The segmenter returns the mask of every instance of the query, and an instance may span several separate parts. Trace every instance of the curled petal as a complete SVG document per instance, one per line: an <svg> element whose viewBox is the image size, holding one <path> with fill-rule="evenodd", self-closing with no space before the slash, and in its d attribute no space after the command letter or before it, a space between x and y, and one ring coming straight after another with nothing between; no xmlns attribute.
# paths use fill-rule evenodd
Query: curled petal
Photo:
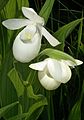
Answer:
<svg viewBox="0 0 84 120"><path fill-rule="evenodd" d="M76 66L83 64L83 62L79 60L75 59L75 64L73 61L67 60L63 60L65 63L66 64L71 67L74 68Z"/></svg>
<svg viewBox="0 0 84 120"><path fill-rule="evenodd" d="M46 66L47 62L48 61L41 61L43 62L39 62L34 64L29 65L29 67L36 70L43 71Z"/></svg>
<svg viewBox="0 0 84 120"><path fill-rule="evenodd" d="M2 23L7 29L14 30L19 29L25 26L32 24L32 22L30 20L26 19L9 19L2 22Z"/></svg>
<svg viewBox="0 0 84 120"><path fill-rule="evenodd" d="M17 60L24 63L27 62L29 62L37 56L41 46L41 38L42 36L38 33L40 32L36 32L33 37L32 40L26 43L21 40L21 35L26 28L27 30L27 27L25 28L19 33L14 42L13 47L13 54L16 60Z"/></svg>
<svg viewBox="0 0 84 120"><path fill-rule="evenodd" d="M71 71L68 65L63 62L64 61L60 61L53 59L49 59L48 62L48 69L51 76L57 81L63 83L65 83L69 81L71 77Z"/></svg>
<svg viewBox="0 0 84 120"><path fill-rule="evenodd" d="M79 60L75 59L76 63L76 66L79 65L83 64L83 62Z"/></svg>
<svg viewBox="0 0 84 120"><path fill-rule="evenodd" d="M40 24L44 25L44 19L37 14L32 8L22 7L22 11L25 17L26 17L32 21L36 23L40 23Z"/></svg>
<svg viewBox="0 0 84 120"><path fill-rule="evenodd" d="M61 83L57 81L56 82L53 78L49 77L46 73L45 75L45 72L38 72L38 74L39 80L41 84L44 88L48 90L52 90L57 89L60 85Z"/></svg>
<svg viewBox="0 0 84 120"><path fill-rule="evenodd" d="M53 47L54 47L59 44L61 43L54 37L43 27L42 28L42 34Z"/></svg>

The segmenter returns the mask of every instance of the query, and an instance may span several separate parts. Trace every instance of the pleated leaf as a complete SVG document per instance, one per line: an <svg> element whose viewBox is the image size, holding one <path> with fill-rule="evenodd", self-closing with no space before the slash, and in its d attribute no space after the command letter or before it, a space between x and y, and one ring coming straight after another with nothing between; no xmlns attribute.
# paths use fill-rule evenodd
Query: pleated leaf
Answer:
<svg viewBox="0 0 84 120"><path fill-rule="evenodd" d="M75 59L71 56L64 52L57 50L49 48L48 48L44 50L40 53L40 56L45 55L49 56L50 58L59 59L69 60L75 63Z"/></svg>
<svg viewBox="0 0 84 120"><path fill-rule="evenodd" d="M54 35L62 44L63 49L65 45L64 46L65 40L75 28L83 19L82 17L82 19L78 19L67 24L58 29L54 34Z"/></svg>
<svg viewBox="0 0 84 120"><path fill-rule="evenodd" d="M9 0L0 0L0 12L2 8L3 9L5 5L6 5Z"/></svg>
<svg viewBox="0 0 84 120"><path fill-rule="evenodd" d="M81 102L79 101L77 101L75 105L73 107L69 115L69 116L68 120L81 120Z"/></svg>
<svg viewBox="0 0 84 120"><path fill-rule="evenodd" d="M0 101L1 107L6 106L9 104L15 102L13 101L17 101L17 95L13 85L7 75L10 70L12 66L12 61L13 63L12 58L11 52L8 53L7 52L4 60L2 57L2 60L0 72ZM17 114L17 109L14 109L18 107L16 105L13 109L10 110L12 111L10 111L4 116L6 120L10 115L11 117L16 114Z"/></svg>
<svg viewBox="0 0 84 120"><path fill-rule="evenodd" d="M46 98L44 98L34 104L30 107L27 113L24 113L20 115L15 116L7 120L18 120L24 118L24 120L29 120L29 119L32 114L32 117L34 112L36 112L34 111L41 107L47 105L47 101Z"/></svg>
<svg viewBox="0 0 84 120"><path fill-rule="evenodd" d="M45 19L45 23L47 23L49 16L52 10L53 5L55 0L46 0L46 1L39 14L41 16Z"/></svg>
<svg viewBox="0 0 84 120"><path fill-rule="evenodd" d="M1 117L11 109L20 102L17 102L19 101L15 102L4 107L0 108L0 117Z"/></svg>
<svg viewBox="0 0 84 120"><path fill-rule="evenodd" d="M20 7L25 6L23 7L28 7L29 5L29 4L28 0L17 0L18 6L19 9L23 9Z"/></svg>
<svg viewBox="0 0 84 120"><path fill-rule="evenodd" d="M24 87L22 83L20 78L19 77L18 73L14 67L8 74L9 77L15 88L18 96L19 98L22 94L23 96L24 88Z"/></svg>
<svg viewBox="0 0 84 120"><path fill-rule="evenodd" d="M33 89L31 85L30 84L27 88L27 96L30 98L37 100L42 96L39 95L35 95Z"/></svg>

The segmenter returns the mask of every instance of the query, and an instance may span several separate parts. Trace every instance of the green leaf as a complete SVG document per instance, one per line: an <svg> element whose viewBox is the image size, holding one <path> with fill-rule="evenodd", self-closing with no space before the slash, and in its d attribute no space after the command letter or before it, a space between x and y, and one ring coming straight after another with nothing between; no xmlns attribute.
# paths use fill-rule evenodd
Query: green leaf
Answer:
<svg viewBox="0 0 84 120"><path fill-rule="evenodd" d="M1 65L2 57L0 53L0 67Z"/></svg>
<svg viewBox="0 0 84 120"><path fill-rule="evenodd" d="M29 6L29 4L28 0L17 0L18 5L18 9L21 10L22 8L22 6L27 7Z"/></svg>
<svg viewBox="0 0 84 120"><path fill-rule="evenodd" d="M67 24L58 29L59 30L55 32L54 35L62 44L64 49L65 38L66 39L74 29L83 19L82 17L82 19L78 19Z"/></svg>
<svg viewBox="0 0 84 120"><path fill-rule="evenodd" d="M4 9L4 11L6 19L15 17L16 15L17 6L16 5L16 0L9 0L7 4Z"/></svg>
<svg viewBox="0 0 84 120"><path fill-rule="evenodd" d="M28 85L27 89L27 93L28 97L33 99L37 100L42 96L40 95L35 95L33 89L31 85Z"/></svg>
<svg viewBox="0 0 84 120"><path fill-rule="evenodd" d="M25 118L25 120L29 119L29 118L35 111L36 110L41 107L45 105L47 105L47 101L46 98L44 98L34 104L30 107L27 113L24 113L20 115L15 116L7 120L18 120L24 118Z"/></svg>
<svg viewBox="0 0 84 120"><path fill-rule="evenodd" d="M68 120L81 120L81 104L80 100L78 101L77 101L75 105L73 107L69 115L69 116Z"/></svg>
<svg viewBox="0 0 84 120"><path fill-rule="evenodd" d="M84 45L81 41L80 48L84 55Z"/></svg>
<svg viewBox="0 0 84 120"><path fill-rule="evenodd" d="M46 0L46 1L39 14L41 16L45 19L45 23L47 23L48 19L50 14L55 0Z"/></svg>
<svg viewBox="0 0 84 120"><path fill-rule="evenodd" d="M81 21L78 32L78 40L77 53L77 58L78 56L79 50L81 42L82 37L82 33L83 21Z"/></svg>
<svg viewBox="0 0 84 120"><path fill-rule="evenodd" d="M12 57L13 59L11 52L9 51L8 53L6 50L6 55L4 59L3 58L2 56L2 60L0 74L0 103L1 107L5 106L14 102L15 101L17 101L17 95L14 87L12 83L8 77L7 75L13 65L12 61L13 63L12 59L13 61ZM16 105L13 109L6 114L5 114L4 118L7 119L10 115L12 118L12 116L17 114L17 107Z"/></svg>
<svg viewBox="0 0 84 120"><path fill-rule="evenodd" d="M79 100L76 102L71 111L69 115L68 120L81 120L81 103L83 99L84 95L84 81L83 81L81 93Z"/></svg>
<svg viewBox="0 0 84 120"><path fill-rule="evenodd" d="M20 102L17 102L19 101L15 102L4 107L0 108L0 117L1 117L5 114L16 105Z"/></svg>
<svg viewBox="0 0 84 120"><path fill-rule="evenodd" d="M47 105L47 100L44 96L42 99L41 97L41 100L37 102L30 107L25 120L27 120L35 111L37 109L45 105Z"/></svg>
<svg viewBox="0 0 84 120"><path fill-rule="evenodd" d="M36 111L32 113L34 114L32 115L26 120L38 120L39 117L42 112L43 112L44 107L45 106L41 107L39 109L35 110Z"/></svg>
<svg viewBox="0 0 84 120"><path fill-rule="evenodd" d="M59 59L69 60L75 63L75 59L71 56L64 52L57 50L49 48L48 48L44 50L39 54L40 56L45 55L50 56L48 57L52 58L60 60Z"/></svg>
<svg viewBox="0 0 84 120"><path fill-rule="evenodd" d="M14 67L8 74L9 77L15 88L18 96L19 98L22 94L23 96L24 88L24 87L22 83L20 77L19 79L18 73Z"/></svg>
<svg viewBox="0 0 84 120"><path fill-rule="evenodd" d="M3 9L5 5L6 5L9 0L0 0L0 12L2 8Z"/></svg>

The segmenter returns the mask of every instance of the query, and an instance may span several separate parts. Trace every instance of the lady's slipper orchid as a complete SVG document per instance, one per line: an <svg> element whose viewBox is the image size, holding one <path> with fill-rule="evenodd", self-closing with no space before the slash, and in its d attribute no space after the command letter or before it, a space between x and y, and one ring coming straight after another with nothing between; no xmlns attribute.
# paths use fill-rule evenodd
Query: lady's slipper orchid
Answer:
<svg viewBox="0 0 84 120"><path fill-rule="evenodd" d="M28 62L35 58L40 50L41 44L42 34L45 37L52 46L55 46L61 43L55 38L43 27L44 25L44 19L41 17L31 8L22 7L22 11L24 15L27 18L25 19L9 19L7 20L2 22L3 25L7 28L11 30L14 30L19 29L23 27L25 27L17 36L14 42L13 47L13 52L14 56L16 59L17 60L24 63L24 62Z"/></svg>
<svg viewBox="0 0 84 120"><path fill-rule="evenodd" d="M40 82L45 89L49 90L53 90L59 87L61 83L65 83L69 81L71 77L71 70L69 66L72 66L74 69L74 67L83 63L82 61L75 59L75 63L71 61L67 60L61 60L63 59L59 60L54 59L50 58L48 58L43 61L36 63L30 65L29 67L31 68L39 71L38 73L38 77Z"/></svg>

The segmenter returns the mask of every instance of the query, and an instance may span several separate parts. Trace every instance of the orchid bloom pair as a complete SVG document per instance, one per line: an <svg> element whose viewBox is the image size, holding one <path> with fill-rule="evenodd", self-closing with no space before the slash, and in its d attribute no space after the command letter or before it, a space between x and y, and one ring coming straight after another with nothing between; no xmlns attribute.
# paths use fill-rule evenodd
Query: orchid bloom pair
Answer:
<svg viewBox="0 0 84 120"><path fill-rule="evenodd" d="M22 7L22 9L23 15L27 18L23 19L9 19L5 21L2 22L3 25L7 28L11 30L14 30L19 29L23 27L25 27L17 36L14 41L13 46L13 54L16 60L17 60L24 63L26 62L30 62L32 60L37 56L39 52L41 47L41 43L42 35L45 37L52 46L55 46L61 43L55 38L43 27L44 25L44 19L37 14L32 8Z"/></svg>
<svg viewBox="0 0 84 120"><path fill-rule="evenodd" d="M17 60L24 63L26 62L30 62L32 60L37 56L39 52L41 47L41 43L42 35L44 36L53 47L61 43L55 38L43 27L44 25L44 19L41 17L31 8L22 7L22 11L24 15L27 19L10 19L2 22L3 25L7 28L11 30L14 30L19 29L23 27L25 27L17 36L14 41L13 46L13 54L16 60ZM36 63L30 65L29 67L33 69L38 70L38 77L40 82L45 89L49 90L53 90L59 87L61 83L65 83L69 81L71 77L71 71L70 67L74 68L75 66L80 65L84 62L81 61L76 59L74 59L75 62L69 60L59 59L48 58L43 61Z"/></svg>

